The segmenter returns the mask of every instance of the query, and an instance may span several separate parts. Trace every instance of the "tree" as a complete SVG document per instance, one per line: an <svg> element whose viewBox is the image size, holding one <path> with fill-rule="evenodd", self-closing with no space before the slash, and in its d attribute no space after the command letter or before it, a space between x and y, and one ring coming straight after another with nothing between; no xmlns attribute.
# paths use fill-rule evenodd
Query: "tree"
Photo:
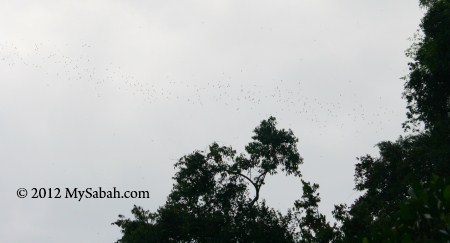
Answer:
<svg viewBox="0 0 450 243"><path fill-rule="evenodd" d="M410 73L406 79L404 96L408 103L408 122L404 124L409 128L408 124L420 122L424 123L427 130L439 129L439 132L444 132L448 135L450 116L450 30L450 0L421 0L420 5L428 9L424 17L420 26L424 36L418 39L416 43L407 51L407 55L414 60L409 63Z"/></svg>
<svg viewBox="0 0 450 243"><path fill-rule="evenodd" d="M400 209L394 214L390 216L393 225L385 225L381 229L382 234L375 234L371 236L371 241L376 242L450 242L450 183L445 179L434 176L431 180L423 184L419 183L415 183L408 192L409 196L407 200L403 201L400 205Z"/></svg>
<svg viewBox="0 0 450 243"><path fill-rule="evenodd" d="M135 219L128 219L122 216L114 223L122 229L123 235L121 242L320 242L450 242L450 54L450 0L420 0L420 4L427 10L420 26L423 33L406 53L413 61L409 63L410 73L406 78L404 96L407 102L407 121L403 124L406 131L413 129L415 133L400 137L396 142L384 141L377 144L380 154L377 158L369 155L361 156L355 170L355 189L363 193L352 205L336 205L333 214L339 224L330 225L318 209L320 198L317 191L320 186L302 180L302 197L294 203L294 207L284 215L266 205L265 201L260 199L260 191L268 176L281 172L301 178L299 166L303 161L297 150L297 139L290 130L277 130L275 118L271 117L260 124L254 131L253 141L246 146L246 153L238 155L232 148L213 143L207 151L196 151L180 159L175 165L177 172L174 178L175 183L165 205L153 213L136 206L132 210ZM417 125L424 124L422 129Z"/></svg>
<svg viewBox="0 0 450 243"><path fill-rule="evenodd" d="M320 188L318 184L312 184L303 180L302 179L303 189L303 194L300 199L295 201L293 209L288 214L293 225L291 230L294 234L295 240L298 242L330 242L334 240L338 240L340 236L335 223L332 227L324 215L320 213L318 208L320 201L319 193L316 191Z"/></svg>
<svg viewBox="0 0 450 243"><path fill-rule="evenodd" d="M216 143L212 144L207 151L196 151L181 158L175 165L177 171L174 178L175 183L165 205L159 208L156 213L151 213L135 206L133 210L134 220L129 219L119 216L119 220L113 223L121 228L124 235L119 242L145 242L145 238L161 242L181 241L186 242L294 242L296 237L293 231L293 214L284 215L266 205L264 200L260 200L260 191L268 176L274 175L280 172L300 178L301 174L299 168L303 161L297 150L297 139L291 130L277 129L275 118L271 117L263 122L254 130L253 140L245 147L246 153L237 155L235 150L230 147L220 146ZM303 208L307 210L308 219L300 222L306 225L317 216L321 218L314 225L310 225L311 231L308 236L311 240L315 236L313 227L326 227L318 224L325 223L323 215L317 215L317 204L320 200L317 195L312 205L297 205L296 210ZM310 195L315 192L317 185L311 186L303 181L305 194Z"/></svg>
<svg viewBox="0 0 450 243"><path fill-rule="evenodd" d="M435 176L440 180L445 181L450 175L450 27L450 0L423 0L419 2L427 11L420 26L424 36L418 39L406 53L414 60L409 64L410 73L406 78L404 95L408 105L407 121L403 124L406 130L413 129L417 133L403 137L394 142L385 141L378 144L380 151L380 157L373 157L368 155L360 157L355 169L355 189L364 193L349 207L342 205L336 206L335 217L342 223L341 230L344 241L397 241L402 240L398 234L404 235L404 240L419 241L426 239L440 239L426 236L431 232L438 233L429 229L425 224L420 224L421 217L411 220L405 216L405 212L412 212L417 209L437 206L425 204L426 201L411 195L411 188L419 188L424 192L430 192L434 190L432 181ZM427 214L435 221L438 214ZM424 124L423 131L418 128L420 123ZM443 221L448 227L448 221ZM417 232L412 234L412 228Z"/></svg>

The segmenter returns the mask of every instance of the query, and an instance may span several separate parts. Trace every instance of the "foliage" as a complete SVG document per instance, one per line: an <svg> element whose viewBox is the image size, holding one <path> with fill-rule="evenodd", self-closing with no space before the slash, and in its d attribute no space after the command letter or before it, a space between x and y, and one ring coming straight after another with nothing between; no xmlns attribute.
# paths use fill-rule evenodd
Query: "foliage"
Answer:
<svg viewBox="0 0 450 243"><path fill-rule="evenodd" d="M336 225L330 227L330 223L326 221L326 217L320 213L318 208L320 201L319 193L316 193L320 186L317 184L312 184L303 180L302 179L303 189L303 194L299 200L295 201L293 209L288 213L292 217L291 220L293 224L292 232L297 242L329 242L335 239L338 233L337 231Z"/></svg>
<svg viewBox="0 0 450 243"><path fill-rule="evenodd" d="M331 225L318 210L320 199L317 185L301 180L303 193L286 215L267 206L264 200L260 200L260 191L268 176L282 172L301 178L299 166L303 161L297 150L297 139L290 130L277 130L275 118L264 120L254 131L253 141L245 147L246 153L237 155L233 149L213 143L206 152L196 151L180 159L175 165L177 172L174 178L175 183L165 205L153 213L136 206L132 210L135 219L128 219L122 216L114 223L122 229L123 237L119 242L354 242L450 242L450 0L420 0L420 5L427 10L420 26L423 33L406 53L413 61L409 63L410 73L406 78L404 96L407 102L407 120L403 125L406 131L413 129L416 133L401 137L394 142L386 141L378 143L380 154L377 158L369 155L361 156L355 170L355 189L363 193L352 205L336 205L333 215L339 223ZM423 130L418 129L423 123Z"/></svg>
<svg viewBox="0 0 450 243"><path fill-rule="evenodd" d="M413 185L409 192L409 198L400 205L400 210L394 215L394 227L391 228L389 233L381 236L380 240L400 240L408 242L450 242L450 184L448 179L442 178L435 176L432 180L424 185L417 183Z"/></svg>
<svg viewBox="0 0 450 243"><path fill-rule="evenodd" d="M427 8L427 12L422 20L421 29L424 35L407 54L414 60L409 65L410 73L405 84L405 89L404 96L408 103L408 121L404 126L409 129L411 124L423 122L427 129L439 128L440 132L444 132L448 135L450 115L450 19L450 0L421 0L421 5Z"/></svg>
<svg viewBox="0 0 450 243"><path fill-rule="evenodd" d="M196 151L181 158L175 165L177 171L174 178L175 183L165 205L159 208L156 213L151 213L135 206L132 212L135 219L125 219L122 215L114 224L120 227L124 235L119 242L140 242L149 239L160 242L292 242L299 240L310 242L314 240L316 236L321 239L328 239L333 232L326 221L323 215L319 214L317 209L320 198L314 194L318 186L303 182L304 197L302 201L296 202L294 210L285 215L267 206L263 200L259 200L261 187L265 184L266 177L281 172L301 178L299 166L303 161L297 150L297 139L291 130L277 129L275 118L271 117L263 122L254 130L253 140L245 148L246 154L237 155L235 150L230 147L220 146L216 143L212 144L206 152ZM305 226L299 233L295 233L296 225ZM300 217L302 209L306 212L305 218Z"/></svg>
<svg viewBox="0 0 450 243"><path fill-rule="evenodd" d="M134 220L126 219L123 215L119 215L119 219L112 224L119 226L123 234L122 239L117 242L128 243L133 243L156 242L159 240L157 227L155 227L155 220L157 215L153 214L146 210L135 205L131 211L134 217Z"/></svg>
<svg viewBox="0 0 450 243"><path fill-rule="evenodd" d="M373 157L368 155L360 157L355 172L355 189L364 193L349 207L342 205L337 206L333 216L341 223L340 231L343 241L386 242L443 242L450 239L449 235L445 233L449 226L448 217L448 209L442 193L446 184L442 181L450 176L450 30L450 0L422 0L420 5L428 9L420 25L424 35L406 52L413 60L410 64L410 73L406 79L404 96L408 103L408 120L404 124L406 130L413 128L419 133L399 138L396 142L385 141L378 144L381 156ZM424 123L424 130L420 131L417 124Z"/></svg>

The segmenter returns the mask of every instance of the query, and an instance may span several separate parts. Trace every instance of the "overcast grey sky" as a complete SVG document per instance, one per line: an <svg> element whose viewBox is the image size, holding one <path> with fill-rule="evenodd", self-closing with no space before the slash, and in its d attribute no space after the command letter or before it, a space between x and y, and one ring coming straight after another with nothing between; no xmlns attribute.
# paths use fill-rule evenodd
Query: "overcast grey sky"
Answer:
<svg viewBox="0 0 450 243"><path fill-rule="evenodd" d="M301 167L305 179L319 183L323 212L329 216L334 204L352 202L358 194L352 190L355 158L368 153L376 154L375 144L382 140L395 139L402 133L401 124L405 119L405 102L401 98L403 82L400 78L408 73L405 51L412 42L408 40L417 30L422 14L417 1L405 0L392 1L326 0L268 1L263 0L151 1L114 0L48 1L0 0L0 183L2 219L0 223L0 242L112 242L120 237L119 228L110 225L120 213L129 216L134 203L152 211L163 205L172 185L173 165L180 157L197 149L205 149L213 140L242 152L260 121L272 115L277 118L280 128L291 128L299 139L299 150L305 162ZM150 199L87 199L79 202L73 199L21 199L16 197L16 189L37 187L82 188L99 186L124 190L150 190ZM285 212L301 194L300 182L281 176L270 178L262 192L268 204Z"/></svg>

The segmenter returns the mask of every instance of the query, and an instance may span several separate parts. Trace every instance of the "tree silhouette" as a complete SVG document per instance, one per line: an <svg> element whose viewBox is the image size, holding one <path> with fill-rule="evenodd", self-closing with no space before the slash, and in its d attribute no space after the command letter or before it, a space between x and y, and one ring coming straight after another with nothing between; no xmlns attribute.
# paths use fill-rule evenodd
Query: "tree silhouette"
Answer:
<svg viewBox="0 0 450 243"><path fill-rule="evenodd" d="M424 36L418 39L406 53L414 60L410 64L410 73L406 78L404 95L408 104L407 120L403 125L406 130L412 129L417 133L401 137L395 142L385 141L378 144L380 156L376 158L368 155L360 157L356 166L355 175L356 189L365 193L348 208L344 205L337 206L334 214L337 219L342 222L341 231L344 241L363 241L378 242L382 241L429 242L442 242L443 233L448 243L449 235L445 233L449 226L447 220L438 220L432 217L440 217L438 213L427 213L433 223L423 224L423 215L415 217L413 211L425 208L439 208L441 213L450 213L445 200L441 200L442 184L437 195L434 181L445 181L450 175L450 39L450 0L429 0L419 2L427 11L420 26ZM419 188L422 194L418 195L411 194L413 188ZM437 199L430 204L421 196L428 197ZM425 124L423 129L419 129L419 123ZM404 215L412 213L411 217Z"/></svg>
<svg viewBox="0 0 450 243"><path fill-rule="evenodd" d="M409 74L405 79L405 90L403 95L407 102L407 120L403 125L406 131L415 132L393 141L384 141L377 144L380 154L377 158L369 155L359 157L355 172L355 189L363 193L352 205L336 205L333 214L339 224L330 225L318 209L319 200L318 185L302 180L302 195L285 215L269 207L259 196L267 177L281 172L301 178L299 167L303 162L297 150L297 139L291 130L277 129L275 117L264 120L254 131L253 141L245 147L246 153L238 154L231 148L214 143L205 151L196 151L181 158L175 165L177 172L174 177L175 183L166 203L153 213L135 205L132 211L134 219L128 219L122 216L113 224L121 228L123 235L119 242L321 242L450 242L450 0L420 0L420 5L427 10L420 26L423 33L406 53L412 60Z"/></svg>
<svg viewBox="0 0 450 243"><path fill-rule="evenodd" d="M220 146L216 143L210 145L208 151L196 151L181 158L175 165L177 171L174 177L175 183L165 205L159 208L156 213L151 213L135 206L133 210L134 220L128 219L121 216L114 224L120 227L124 235L119 242L145 242L149 240L161 242L179 241L184 242L293 242L297 239L307 238L312 239L325 229L332 231L325 220L324 216L318 213L317 208L320 198L314 194L318 186L313 186L303 181L305 196L305 200L296 202L296 206L286 215L268 207L260 197L260 191L265 182L267 177L281 172L301 178L299 167L303 161L297 150L297 139L291 130L277 129L275 117L262 121L254 131L253 141L245 147L246 153L237 155L235 150L230 147ZM309 229L295 234L298 219L301 225L308 225ZM302 212L306 212L308 219L301 219ZM331 237L320 235L321 238Z"/></svg>
<svg viewBox="0 0 450 243"><path fill-rule="evenodd" d="M421 0L420 4L428 10L424 17L420 26L424 36L418 39L416 43L407 51L407 55L413 59L409 64L410 69L410 73L406 79L404 96L408 103L408 121L405 125L422 121L427 129L432 130L437 128L442 132L448 133L450 116L450 40L450 30L449 25L450 23L449 0Z"/></svg>

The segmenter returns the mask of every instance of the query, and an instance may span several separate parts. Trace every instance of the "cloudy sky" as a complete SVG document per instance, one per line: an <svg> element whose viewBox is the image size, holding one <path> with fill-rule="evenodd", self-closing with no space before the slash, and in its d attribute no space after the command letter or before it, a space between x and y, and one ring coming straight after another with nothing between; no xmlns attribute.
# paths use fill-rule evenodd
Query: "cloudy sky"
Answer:
<svg viewBox="0 0 450 243"><path fill-rule="evenodd" d="M354 165L358 156L377 153L375 146L378 141L395 139L402 133L401 124L405 118L405 102L401 98L403 82L400 78L408 73L405 51L412 43L408 39L416 32L422 13L417 1L306 0L284 1L247 0L169 1L114 0L50 1L0 0L0 183L2 218L0 225L0 242L112 242L120 237L120 230L111 224L120 213L129 216L134 203L152 211L163 204L172 187L173 164L182 156L198 149L202 150L214 141L242 152L260 121L272 115L276 117L280 128L291 128L299 139L299 150L304 160L302 167L304 178L320 184L321 210L329 216L334 204L352 202L359 194L353 190ZM149 190L151 199L47 199L17 198L17 188L83 188L100 186L106 188L116 187L120 190ZM285 212L301 194L300 182L281 175L269 179L262 192L269 205Z"/></svg>

